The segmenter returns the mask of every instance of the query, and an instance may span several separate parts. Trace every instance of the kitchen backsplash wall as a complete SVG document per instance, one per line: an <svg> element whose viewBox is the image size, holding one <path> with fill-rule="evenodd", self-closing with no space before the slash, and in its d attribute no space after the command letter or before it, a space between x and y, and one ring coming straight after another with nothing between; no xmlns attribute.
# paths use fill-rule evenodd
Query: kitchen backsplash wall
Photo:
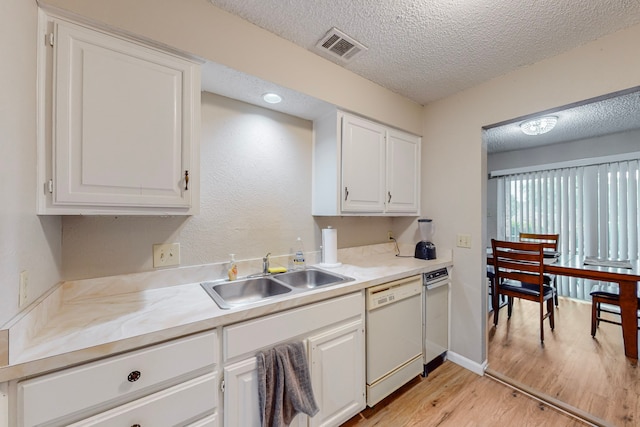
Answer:
<svg viewBox="0 0 640 427"><path fill-rule="evenodd" d="M392 225L392 218L314 218L311 214L311 194L312 122L212 94L202 92L201 176L201 214L190 217L112 217L72 216L63 218L62 258L64 279L87 278L152 270L152 244L177 241L181 246L181 266L227 261L231 252L239 260L260 258L269 252L275 255L290 254L297 237L302 237L307 252L320 251L321 229L329 225L338 229L338 244L340 248L386 242L386 232Z"/></svg>

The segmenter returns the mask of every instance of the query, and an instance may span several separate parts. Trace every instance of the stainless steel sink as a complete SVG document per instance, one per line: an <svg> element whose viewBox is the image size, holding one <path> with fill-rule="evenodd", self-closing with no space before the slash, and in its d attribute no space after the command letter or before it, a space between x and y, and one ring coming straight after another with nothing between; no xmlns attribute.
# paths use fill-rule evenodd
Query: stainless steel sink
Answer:
<svg viewBox="0 0 640 427"><path fill-rule="evenodd" d="M253 303L267 299L276 296L292 292L291 288L274 280L270 277L262 277L243 279L234 281L214 282L204 282L200 284L222 309L228 309Z"/></svg>
<svg viewBox="0 0 640 427"><path fill-rule="evenodd" d="M277 274L274 278L278 281L294 288L299 288L314 289L319 287L344 283L356 279L334 273L327 272L323 270L311 269L307 269L303 270Z"/></svg>
<svg viewBox="0 0 640 427"><path fill-rule="evenodd" d="M220 280L200 283L203 288L222 309L229 309L255 303L293 292L298 293L326 286L344 283L355 279L346 276L317 269L309 268L308 269L277 274L273 275L248 278L232 281Z"/></svg>

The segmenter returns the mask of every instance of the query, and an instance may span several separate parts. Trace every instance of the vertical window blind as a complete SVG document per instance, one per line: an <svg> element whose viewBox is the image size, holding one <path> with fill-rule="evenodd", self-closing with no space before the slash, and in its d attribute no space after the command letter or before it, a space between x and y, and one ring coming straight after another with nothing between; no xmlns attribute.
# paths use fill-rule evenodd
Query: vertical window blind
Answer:
<svg viewBox="0 0 640 427"><path fill-rule="evenodd" d="M513 174L498 178L498 239L518 239L520 232L559 234L559 251L581 257L588 256L615 259L639 259L640 212L639 159L609 163ZM559 294L587 300L592 282L562 277L558 277Z"/></svg>

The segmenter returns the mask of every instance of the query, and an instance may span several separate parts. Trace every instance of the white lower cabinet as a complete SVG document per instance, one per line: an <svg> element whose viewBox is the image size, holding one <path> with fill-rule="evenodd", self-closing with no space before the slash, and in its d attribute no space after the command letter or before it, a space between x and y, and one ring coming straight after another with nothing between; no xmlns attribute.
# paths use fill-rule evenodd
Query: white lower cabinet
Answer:
<svg viewBox="0 0 640 427"><path fill-rule="evenodd" d="M218 415L217 413L208 416L202 419L188 425L188 427L216 427L219 425L218 422Z"/></svg>
<svg viewBox="0 0 640 427"><path fill-rule="evenodd" d="M362 322L356 321L309 338L310 370L315 398L320 409L319 413L309 419L309 427L324 426L335 426L347 420L360 411L364 405L363 385L365 381L364 374L364 350L363 327Z"/></svg>
<svg viewBox="0 0 640 427"><path fill-rule="evenodd" d="M249 358L225 367L223 371L225 384L224 391L224 427L241 426L259 426L260 422L258 388L258 382L257 361L255 356Z"/></svg>
<svg viewBox="0 0 640 427"><path fill-rule="evenodd" d="M230 326L223 329L224 343L224 404L223 415L225 427L260 426L257 362L256 352L288 341L302 341L307 349L310 374L315 398L320 410L313 418L301 413L292 420L291 426L337 426L355 415L365 407L364 300L362 292L345 296Z"/></svg>
<svg viewBox="0 0 640 427"><path fill-rule="evenodd" d="M256 357L251 357L226 367L223 371L225 380L224 403L224 427L241 426L260 426L257 361ZM308 425L307 421L308 417L304 414L298 414L291 422L290 427L303 427Z"/></svg>
<svg viewBox="0 0 640 427"><path fill-rule="evenodd" d="M202 418L203 413L212 412L216 407L218 384L217 375L213 374L206 375L118 407L100 414L70 425L70 427L106 427L118 425L123 426L173 426L186 425L195 419Z"/></svg>
<svg viewBox="0 0 640 427"><path fill-rule="evenodd" d="M290 425L296 427L338 426L365 408L365 303L364 290L351 294L280 312L220 328L223 344L219 345L218 330L204 332L85 364L30 378L0 383L0 427L119 426L154 426L217 427L222 424L227 427L248 427L260 425L258 389L257 352L283 343L301 341L306 351L312 386L319 411L313 418L299 413Z"/></svg>
<svg viewBox="0 0 640 427"><path fill-rule="evenodd" d="M86 426L138 425L168 426L185 425L216 413L218 405L218 369L219 351L217 332L210 331L142 349L117 356L17 382L17 427L42 426Z"/></svg>

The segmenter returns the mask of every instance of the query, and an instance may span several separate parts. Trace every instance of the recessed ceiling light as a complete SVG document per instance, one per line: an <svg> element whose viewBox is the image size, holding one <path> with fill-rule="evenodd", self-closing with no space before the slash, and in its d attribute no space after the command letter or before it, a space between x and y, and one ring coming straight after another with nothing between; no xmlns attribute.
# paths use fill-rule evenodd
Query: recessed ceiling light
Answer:
<svg viewBox="0 0 640 427"><path fill-rule="evenodd" d="M546 133L552 130L555 126L557 122L557 116L545 116L534 119L526 121L520 124L521 131L528 135L538 135Z"/></svg>
<svg viewBox="0 0 640 427"><path fill-rule="evenodd" d="M264 94L263 95L263 100L268 103L272 104L276 104L281 102L283 98L279 95L274 93L266 93Z"/></svg>

